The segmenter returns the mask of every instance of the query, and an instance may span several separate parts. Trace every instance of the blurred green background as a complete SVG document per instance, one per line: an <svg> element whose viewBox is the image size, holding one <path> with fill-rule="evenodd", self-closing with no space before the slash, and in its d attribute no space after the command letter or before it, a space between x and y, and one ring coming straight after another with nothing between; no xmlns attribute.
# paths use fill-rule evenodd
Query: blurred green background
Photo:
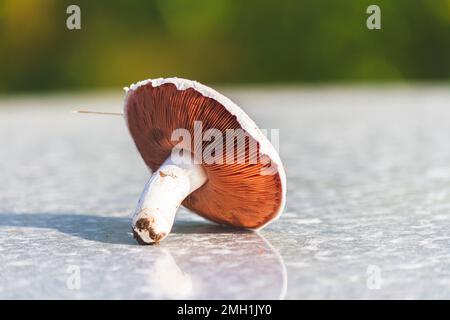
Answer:
<svg viewBox="0 0 450 320"><path fill-rule="evenodd" d="M132 82L151 77L177 76L195 79L207 83L297 83L383 81L448 81L450 77L450 0L339 0L276 1L272 0L165 0L151 1L125 0L119 1L81 0L73 1L51 0L0 0L0 93L122 87ZM81 7L82 29L71 31L66 28L66 7L74 3ZM366 26L366 9L371 3L381 6L382 30L368 30Z"/></svg>

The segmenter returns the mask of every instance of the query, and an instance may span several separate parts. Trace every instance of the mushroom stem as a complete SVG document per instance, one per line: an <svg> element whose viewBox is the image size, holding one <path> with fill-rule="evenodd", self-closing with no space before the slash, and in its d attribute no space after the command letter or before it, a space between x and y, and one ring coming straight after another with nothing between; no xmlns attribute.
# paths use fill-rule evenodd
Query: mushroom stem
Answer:
<svg viewBox="0 0 450 320"><path fill-rule="evenodd" d="M159 242L168 235L172 228L176 213L180 205L185 198L204 184L207 180L207 176L202 166L194 163L192 156L189 152L178 150L173 150L170 156L150 178L146 184L138 203L136 210L133 217L132 226L134 236L139 244L150 244Z"/></svg>

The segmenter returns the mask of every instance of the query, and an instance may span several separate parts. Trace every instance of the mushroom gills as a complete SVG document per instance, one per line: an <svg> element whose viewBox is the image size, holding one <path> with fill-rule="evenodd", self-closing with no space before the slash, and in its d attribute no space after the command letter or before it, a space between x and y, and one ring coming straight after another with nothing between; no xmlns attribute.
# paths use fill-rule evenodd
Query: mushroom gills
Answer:
<svg viewBox="0 0 450 320"><path fill-rule="evenodd" d="M184 199L190 194L206 183L207 179L207 175L201 164L196 164L191 153L181 150L174 149L171 154L159 168L152 175L146 184L140 198L133 217L132 226L134 236L139 244L150 244L159 242L169 234L172 228L177 210Z"/></svg>

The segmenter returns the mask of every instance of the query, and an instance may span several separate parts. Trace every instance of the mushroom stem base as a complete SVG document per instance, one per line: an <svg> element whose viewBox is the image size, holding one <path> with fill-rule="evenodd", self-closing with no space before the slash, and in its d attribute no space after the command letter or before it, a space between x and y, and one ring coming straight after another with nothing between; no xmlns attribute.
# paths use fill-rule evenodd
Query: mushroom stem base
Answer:
<svg viewBox="0 0 450 320"><path fill-rule="evenodd" d="M139 244L150 244L159 242L169 234L172 228L176 213L183 200L191 193L200 187L207 181L207 177L202 165L194 163L191 153L174 150L171 155L151 177L146 184L133 217L132 226L134 236Z"/></svg>

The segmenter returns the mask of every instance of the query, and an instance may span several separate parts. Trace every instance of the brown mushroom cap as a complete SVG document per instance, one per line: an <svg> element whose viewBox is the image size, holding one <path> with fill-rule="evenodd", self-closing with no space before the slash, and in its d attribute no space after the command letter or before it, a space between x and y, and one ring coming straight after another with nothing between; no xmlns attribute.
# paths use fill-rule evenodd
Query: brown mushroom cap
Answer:
<svg viewBox="0 0 450 320"><path fill-rule="evenodd" d="M192 137L191 145L194 149L194 121L202 121L204 131L211 128L219 129L225 138L226 129L243 129L251 139L255 139L260 155L256 163L252 163L216 164L202 163L209 180L201 187L189 195L182 203L185 207L212 221L234 226L254 229L260 228L281 214L285 201L286 187L284 169L276 151L250 118L238 107L222 95L212 89L193 81L175 78L142 81L127 90L124 112L129 130L138 150L146 164L152 171L156 171L170 155L173 148L179 141L171 141L172 132L176 129L184 128L190 132ZM269 166L276 169L272 174L260 174ZM248 160L248 140L245 149L237 150L236 155L246 151L246 160ZM202 143L204 151L212 142L206 141ZM224 143L224 157L226 152Z"/></svg>

